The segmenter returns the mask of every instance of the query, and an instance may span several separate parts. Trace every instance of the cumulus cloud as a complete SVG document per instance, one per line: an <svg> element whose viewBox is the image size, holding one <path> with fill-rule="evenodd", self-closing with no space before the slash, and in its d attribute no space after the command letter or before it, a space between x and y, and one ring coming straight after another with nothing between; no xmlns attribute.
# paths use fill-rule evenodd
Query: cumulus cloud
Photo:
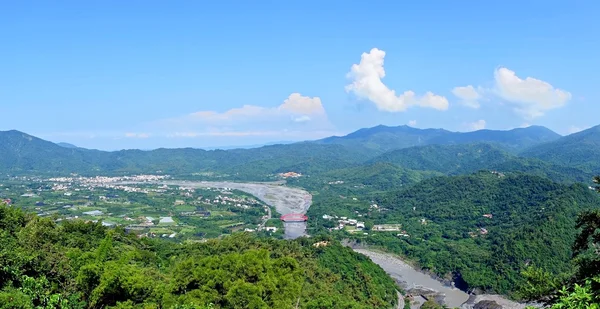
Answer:
<svg viewBox="0 0 600 309"><path fill-rule="evenodd" d="M178 133L171 133L170 137L232 136L258 136L277 135L286 130L310 132L315 131L335 131L329 120L320 98L304 96L299 93L292 93L279 105L271 107L266 107L254 105L245 105L227 110L222 112L206 110L194 112L184 116L160 121L165 130Z"/></svg>
<svg viewBox="0 0 600 309"><path fill-rule="evenodd" d="M385 76L384 63L385 51L374 48L368 53L362 53L360 64L353 64L350 72L346 75L352 82L344 88L347 92L351 92L359 98L368 100L375 104L379 110L390 112L403 112L408 108L414 106L426 107L441 110L447 110L449 104L447 98L428 92L419 98L414 92L409 90L397 95L395 90L391 89L381 81Z"/></svg>
<svg viewBox="0 0 600 309"><path fill-rule="evenodd" d="M522 79L516 75L514 71L503 67L496 70L494 75L495 79L496 92L500 97L514 105L514 109L526 118L531 119L542 116L546 111L564 106L572 97L571 93L561 89L555 88L549 83L535 78L529 77Z"/></svg>
<svg viewBox="0 0 600 309"><path fill-rule="evenodd" d="M196 121L210 123L241 122L254 121L258 119L262 121L267 120L272 120L275 118L296 119L300 118L304 121L309 121L313 118L309 116L315 116L325 117L326 113L319 97L313 97L303 96L298 93L292 93L282 104L276 107L270 108L252 105L244 105L241 107L231 109L224 112L208 111L200 111L192 113L182 119L175 119L178 121Z"/></svg>
<svg viewBox="0 0 600 309"><path fill-rule="evenodd" d="M479 101L482 97L478 90L477 90L471 85L463 87L455 87L452 91L453 94L461 100L460 103L465 106L476 109L480 107Z"/></svg>
<svg viewBox="0 0 600 309"><path fill-rule="evenodd" d="M568 91L557 88L545 81L531 77L522 78L517 76L515 72L505 67L500 67L494 71L494 86L490 88L474 87L470 85L463 87L456 87L452 90L453 94L461 100L461 104L474 108L480 107L479 101L494 98L500 99L505 105L509 106L518 114L526 120L531 120L543 116L547 111L561 107L571 100L572 96Z"/></svg>
<svg viewBox="0 0 600 309"><path fill-rule="evenodd" d="M280 110L303 115L321 114L325 114L325 111L322 105L321 101L319 97L315 97L311 98L306 96L303 96L299 93L293 93L277 108Z"/></svg>
<svg viewBox="0 0 600 309"><path fill-rule="evenodd" d="M408 123L409 126L414 127L417 125L417 120L410 120Z"/></svg>
<svg viewBox="0 0 600 309"><path fill-rule="evenodd" d="M468 130L473 131L481 130L486 128L486 121L482 119L471 123L467 123L466 126Z"/></svg>

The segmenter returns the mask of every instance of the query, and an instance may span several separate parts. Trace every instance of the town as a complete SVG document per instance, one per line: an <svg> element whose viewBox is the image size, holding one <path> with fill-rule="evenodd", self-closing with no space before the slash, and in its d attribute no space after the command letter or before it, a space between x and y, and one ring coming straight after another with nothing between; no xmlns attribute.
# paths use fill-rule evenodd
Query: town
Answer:
<svg viewBox="0 0 600 309"><path fill-rule="evenodd" d="M209 188L195 189L178 186L171 186L158 183L170 177L162 175L138 175L117 177L84 177L78 176L43 179L36 177L27 178L21 177L10 178L0 183L0 198L8 204L33 211L39 215L53 217L56 222L78 219L100 223L105 226L121 226L140 237L159 237L181 240L204 240L239 231L266 233L275 236L282 234L282 223L277 219L271 219L271 213L276 213L269 206L246 193L228 188Z"/></svg>

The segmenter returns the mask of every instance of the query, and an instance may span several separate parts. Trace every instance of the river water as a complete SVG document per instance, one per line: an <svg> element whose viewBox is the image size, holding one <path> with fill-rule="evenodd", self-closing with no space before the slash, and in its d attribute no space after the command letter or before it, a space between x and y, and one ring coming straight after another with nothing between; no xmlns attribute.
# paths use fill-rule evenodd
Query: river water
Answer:
<svg viewBox="0 0 600 309"><path fill-rule="evenodd" d="M364 249L354 249L354 251L366 255L375 263L381 267L394 279L406 283L406 289L417 288L425 288L445 294L445 301L446 305L452 308L459 307L468 300L469 296L467 293L455 288L447 286L427 275L414 269L414 268L400 259L392 255Z"/></svg>
<svg viewBox="0 0 600 309"><path fill-rule="evenodd" d="M405 284L407 289L416 288L423 288L439 292L445 295L445 304L451 308L472 309L474 304L482 300L492 300L499 304L505 309L523 309L526 305L511 301L499 295L479 295L469 298L468 294L456 288L447 286L414 268L396 256L367 249L353 249L357 252L367 256L393 278ZM228 188L243 191L256 197L268 205L273 207L282 215L293 213L305 214L312 203L312 196L307 192L303 190L270 183L209 182L203 181L161 181L157 183L194 188ZM306 222L284 223L285 232L284 239L293 239L307 235L306 230ZM412 308L418 308L417 304Z"/></svg>

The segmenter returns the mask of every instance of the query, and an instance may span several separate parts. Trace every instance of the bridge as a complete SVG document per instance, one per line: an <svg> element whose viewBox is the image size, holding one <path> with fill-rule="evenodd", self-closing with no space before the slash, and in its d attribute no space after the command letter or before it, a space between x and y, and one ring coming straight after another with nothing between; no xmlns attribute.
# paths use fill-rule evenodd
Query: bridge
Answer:
<svg viewBox="0 0 600 309"><path fill-rule="evenodd" d="M290 214L283 215L279 218L284 222L304 222L308 220L308 218L307 216L303 214L292 213Z"/></svg>

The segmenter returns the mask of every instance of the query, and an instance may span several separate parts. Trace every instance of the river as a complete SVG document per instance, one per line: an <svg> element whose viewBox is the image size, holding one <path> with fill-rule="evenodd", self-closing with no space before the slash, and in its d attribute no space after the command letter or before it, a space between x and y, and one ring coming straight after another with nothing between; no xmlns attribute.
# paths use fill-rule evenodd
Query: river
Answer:
<svg viewBox="0 0 600 309"><path fill-rule="evenodd" d="M225 181L221 182L197 181L184 181L170 180L168 181L160 181L156 183L191 188L229 188L245 192L254 196L270 206L274 207L279 214L283 215L293 213L302 214L306 213L312 203L312 196L306 191L281 185L274 183L249 183L231 182ZM306 222L289 222L284 224L284 239L293 239L307 235L306 230L307 225Z"/></svg>
<svg viewBox="0 0 600 309"><path fill-rule="evenodd" d="M439 293L444 296L444 303L451 308L472 309L477 302L484 301L494 301L505 309L524 309L526 305L511 301L499 295L485 295L470 296L466 293L456 288L445 285L413 267L394 255L363 248L355 248L354 251L368 256L373 262L377 264L396 281L402 282L406 290L421 288ZM192 188L228 188L243 191L256 197L268 205L273 207L281 214L298 213L305 214L312 203L312 196L307 192L303 190L272 183L251 183L225 182L190 181L161 181L156 183ZM293 239L307 235L305 222L284 223L286 239ZM417 299L412 308L417 308L425 301Z"/></svg>

